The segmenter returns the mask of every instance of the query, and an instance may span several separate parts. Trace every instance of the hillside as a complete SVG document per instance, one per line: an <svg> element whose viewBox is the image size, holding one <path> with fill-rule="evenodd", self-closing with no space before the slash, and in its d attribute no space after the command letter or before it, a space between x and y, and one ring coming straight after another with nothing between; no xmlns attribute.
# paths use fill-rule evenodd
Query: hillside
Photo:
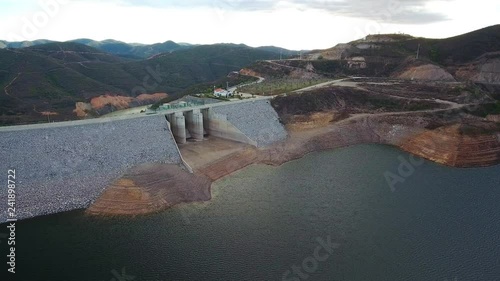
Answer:
<svg viewBox="0 0 500 281"><path fill-rule="evenodd" d="M364 38L345 44L341 44L329 49L312 51L304 55L302 60L290 60L259 62L249 67L248 69L261 75L272 78L280 78L297 76L297 73L304 72L301 76L312 76L316 74L331 77L361 76L372 77L390 77L402 79L419 80L452 81L470 81L488 84L500 84L500 25L495 25L462 35L444 39L438 39L416 38L406 34L390 34L370 35Z"/></svg>
<svg viewBox="0 0 500 281"><path fill-rule="evenodd" d="M404 49L409 52L417 50L419 44L421 44L421 54L426 57L435 62L446 66L467 63L472 61L487 53L500 51L500 25L495 25L465 34L458 36L440 40L436 39L425 39L417 38L401 42Z"/></svg>
<svg viewBox="0 0 500 281"><path fill-rule="evenodd" d="M0 86L4 89L0 95L0 124L6 125L61 120L72 120L78 118L73 111L77 103L91 103L92 99L103 96L119 96L118 103L121 107L124 102L143 94L167 93L174 96L193 85L217 80L232 71L237 71L257 60L276 58L275 53L238 45L224 44L195 47L171 53L162 54L146 60L131 60L119 57L88 46L73 42L52 43L17 49L0 49ZM111 110L119 108L112 103L104 106ZM83 105L86 110L94 111L94 109ZM154 96L161 98L165 94ZM155 101L146 99L150 103Z"/></svg>
<svg viewBox="0 0 500 281"><path fill-rule="evenodd" d="M158 43L149 45L143 44L130 44L119 41L113 40L96 41L89 39L78 39L71 41L74 42L84 44L115 55L120 56L132 58L148 58L158 54L172 52L180 50L189 49L195 47L195 45L183 44L178 44L172 41L167 41L162 43Z"/></svg>
<svg viewBox="0 0 500 281"><path fill-rule="evenodd" d="M394 58L405 58L409 56L415 57L420 44L419 58L429 60L447 66L471 62L486 53L500 51L500 25L495 25L465 34L459 36L443 39L438 39L416 38L409 35L401 34L392 34L370 35L362 39L345 44L340 44L330 49L313 51L306 55L308 59L331 59L335 60L346 59L358 56L374 56Z"/></svg>
<svg viewBox="0 0 500 281"><path fill-rule="evenodd" d="M113 55L125 58L138 60L145 59L164 53L169 53L194 48L201 45L183 43L179 43L169 40L162 43L149 44L131 43L127 43L111 39L100 41L84 38L67 41L66 43L77 43L85 45ZM20 48L33 47L50 43L65 43L63 42L56 42L48 40L41 40L17 42L9 42L0 40L0 49L11 48L17 49ZM263 46L255 48L255 49L269 52L277 54L282 54L283 57L288 57L296 55L299 51L290 50L283 48L272 46ZM243 47L249 47L244 45L239 45Z"/></svg>

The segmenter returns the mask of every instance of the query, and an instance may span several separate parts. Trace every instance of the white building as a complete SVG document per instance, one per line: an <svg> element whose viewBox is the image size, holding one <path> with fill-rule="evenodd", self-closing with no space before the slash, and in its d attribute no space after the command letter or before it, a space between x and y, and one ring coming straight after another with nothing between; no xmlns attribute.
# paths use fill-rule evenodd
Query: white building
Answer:
<svg viewBox="0 0 500 281"><path fill-rule="evenodd" d="M218 97L222 97L227 98L232 96L233 94L229 91L225 90L221 88L218 88L214 90L214 96Z"/></svg>

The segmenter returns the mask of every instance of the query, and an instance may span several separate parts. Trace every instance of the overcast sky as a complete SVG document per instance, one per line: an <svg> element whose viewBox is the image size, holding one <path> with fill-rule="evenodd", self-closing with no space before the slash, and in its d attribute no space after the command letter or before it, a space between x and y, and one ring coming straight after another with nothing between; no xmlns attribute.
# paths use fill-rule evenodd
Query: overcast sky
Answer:
<svg viewBox="0 0 500 281"><path fill-rule="evenodd" d="M402 32L416 36L439 38L454 36L498 23L500 16L500 1L492 0L444 0L440 1L414 0L287 0L280 1L262 0L115 0L0 0L0 39L11 41L42 39L62 41L80 38L89 38L97 40L114 39L127 42L154 43L170 40L198 44L225 43L242 43L252 46L274 45L292 49L322 49L363 37L369 34Z"/></svg>

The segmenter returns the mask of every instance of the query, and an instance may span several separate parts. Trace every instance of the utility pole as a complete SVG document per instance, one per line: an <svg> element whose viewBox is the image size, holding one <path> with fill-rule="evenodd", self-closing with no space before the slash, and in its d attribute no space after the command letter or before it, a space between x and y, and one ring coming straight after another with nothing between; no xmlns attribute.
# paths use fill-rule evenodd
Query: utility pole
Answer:
<svg viewBox="0 0 500 281"><path fill-rule="evenodd" d="M418 44L418 46L416 58L418 61L419 57L420 47L422 45Z"/></svg>

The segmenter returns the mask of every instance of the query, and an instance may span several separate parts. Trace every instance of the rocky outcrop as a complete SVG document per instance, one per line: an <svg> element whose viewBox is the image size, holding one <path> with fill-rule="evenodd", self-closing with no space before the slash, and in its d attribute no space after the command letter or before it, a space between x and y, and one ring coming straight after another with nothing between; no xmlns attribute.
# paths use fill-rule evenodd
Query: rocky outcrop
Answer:
<svg viewBox="0 0 500 281"><path fill-rule="evenodd" d="M489 115L485 118L489 121L500 123L500 115Z"/></svg>
<svg viewBox="0 0 500 281"><path fill-rule="evenodd" d="M147 214L163 210L177 204L182 203L206 201L211 199L210 191L211 181L204 177L189 173L176 165L160 164L148 164L136 167L132 169L106 189L96 202L86 210L86 214L97 215L134 215Z"/></svg>
<svg viewBox="0 0 500 281"><path fill-rule="evenodd" d="M459 124L440 127L432 130L426 128L432 121L422 117L410 116L387 117L364 117L341 121L333 125L325 127L313 136L304 137L300 134L293 136L285 142L275 145L259 155L259 161L266 164L279 165L292 160L300 158L311 152L333 149L352 145L369 143L390 145L398 147L408 152L435 162L454 167L479 167L500 164L500 133L497 127L489 123L484 124L479 127Z"/></svg>
<svg viewBox="0 0 500 281"><path fill-rule="evenodd" d="M366 59L363 57L351 57L353 58L348 58L347 61L348 67L351 69L363 69L367 68L367 66Z"/></svg>
<svg viewBox="0 0 500 281"><path fill-rule="evenodd" d="M76 103L75 108L73 111L79 118L92 117L96 117L112 112L116 110L121 110L130 108L154 103L169 96L165 93L157 93L153 94L142 94L134 98L132 97L115 95L107 94L92 98L89 103L80 102Z"/></svg>
<svg viewBox="0 0 500 281"><path fill-rule="evenodd" d="M241 69L239 72L240 75L250 76L254 77L258 77L262 76L262 75L250 69L244 68L245 69Z"/></svg>
<svg viewBox="0 0 500 281"><path fill-rule="evenodd" d="M456 167L471 167L490 166L500 163L500 140L495 134L489 133L467 133L468 127L458 124L456 125L443 127L433 130L428 130L411 138L400 146L402 149L418 156L446 165Z"/></svg>
<svg viewBox="0 0 500 281"><path fill-rule="evenodd" d="M469 80L471 81L489 84L500 84L500 53L494 53L492 54L488 54L483 56L473 63L462 66L457 69L455 74L459 80Z"/></svg>
<svg viewBox="0 0 500 281"><path fill-rule="evenodd" d="M398 78L403 79L417 80L438 81L455 81L454 77L444 69L438 66L430 64L425 64L425 65L409 67L396 77Z"/></svg>
<svg viewBox="0 0 500 281"><path fill-rule="evenodd" d="M84 118L90 115L93 110L92 105L89 103L81 102L77 102L73 111L73 113L75 113L77 117L82 118Z"/></svg>
<svg viewBox="0 0 500 281"><path fill-rule="evenodd" d="M310 135L304 135L300 132L295 134L285 142L277 144L269 148L259 155L260 162L272 165L279 165L292 160L298 159L311 152L329 150L353 145L373 143L376 144L387 144L397 146L410 136L416 135L424 130L425 123L417 123L414 119L404 118L374 118L368 117L353 118L344 120L330 126L317 129L317 133Z"/></svg>
<svg viewBox="0 0 500 281"><path fill-rule="evenodd" d="M475 76L473 80L477 82L496 84L500 83L500 59L496 58L498 59L490 60L481 65L480 68L479 73Z"/></svg>

